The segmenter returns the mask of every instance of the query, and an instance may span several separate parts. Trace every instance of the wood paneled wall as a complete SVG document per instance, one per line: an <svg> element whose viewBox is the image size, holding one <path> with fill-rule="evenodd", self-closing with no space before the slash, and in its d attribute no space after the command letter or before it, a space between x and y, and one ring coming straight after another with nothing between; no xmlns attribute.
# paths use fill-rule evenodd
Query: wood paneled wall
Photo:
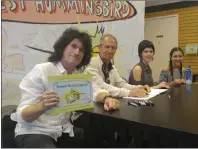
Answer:
<svg viewBox="0 0 198 149"><path fill-rule="evenodd" d="M184 47L188 44L198 44L198 6L194 6L192 7L184 8L168 10L166 11L162 11L147 13L145 14L145 18L150 18L169 15L178 14L179 18L179 39L178 44L179 42L179 47L183 48ZM198 74L198 54L194 55L185 55L184 58L183 64L184 66L189 65L191 65L192 69L194 74Z"/></svg>

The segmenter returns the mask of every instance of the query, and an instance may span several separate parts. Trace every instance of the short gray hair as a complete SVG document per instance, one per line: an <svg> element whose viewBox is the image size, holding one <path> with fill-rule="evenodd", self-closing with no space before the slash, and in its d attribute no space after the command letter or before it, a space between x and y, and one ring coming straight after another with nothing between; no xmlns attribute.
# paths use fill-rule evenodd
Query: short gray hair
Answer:
<svg viewBox="0 0 198 149"><path fill-rule="evenodd" d="M100 39L100 46L105 38L106 37L111 37L115 40L117 45L118 45L118 44L117 40L115 36L111 34L104 34Z"/></svg>

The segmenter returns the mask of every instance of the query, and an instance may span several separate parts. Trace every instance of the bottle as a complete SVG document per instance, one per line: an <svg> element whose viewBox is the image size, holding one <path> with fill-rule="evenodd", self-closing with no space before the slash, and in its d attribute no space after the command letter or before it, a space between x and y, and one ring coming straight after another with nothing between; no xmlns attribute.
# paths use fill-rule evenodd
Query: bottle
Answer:
<svg viewBox="0 0 198 149"><path fill-rule="evenodd" d="M185 77L186 81L186 85L191 85L192 83L192 73L191 66L187 66L186 68L185 75L186 79Z"/></svg>

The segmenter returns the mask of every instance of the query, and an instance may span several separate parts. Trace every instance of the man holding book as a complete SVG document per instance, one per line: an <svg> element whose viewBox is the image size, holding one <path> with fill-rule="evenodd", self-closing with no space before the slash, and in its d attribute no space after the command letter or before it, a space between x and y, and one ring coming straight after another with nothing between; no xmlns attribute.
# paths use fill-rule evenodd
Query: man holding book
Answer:
<svg viewBox="0 0 198 149"><path fill-rule="evenodd" d="M15 140L17 147L23 147L27 148L31 147L38 148L43 148L47 147L51 148L58 147L83 147L81 146L77 146L81 144L76 141L74 135L73 126L70 121L71 113L63 113L56 115L50 115L49 112L51 108L56 107L59 102L60 97L58 97L56 92L48 90L48 76L64 74L79 74L83 73L84 67L90 62L91 54L91 39L87 33L79 31L75 29L70 28L65 30L59 38L54 45L54 53L48 58L48 62L40 64L38 64L24 77L19 86L21 91L21 99L16 112L11 115L11 119L17 121L17 124L15 130ZM96 102L104 102L106 111L107 110L115 109L119 108L119 102L115 99L106 96L109 95L108 91L102 90L96 87L94 89L94 97Z"/></svg>

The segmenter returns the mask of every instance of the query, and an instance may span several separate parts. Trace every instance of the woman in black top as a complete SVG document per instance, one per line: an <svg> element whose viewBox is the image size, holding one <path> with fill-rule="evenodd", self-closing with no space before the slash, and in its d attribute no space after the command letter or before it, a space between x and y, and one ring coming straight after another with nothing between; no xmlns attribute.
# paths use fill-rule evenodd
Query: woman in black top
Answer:
<svg viewBox="0 0 198 149"><path fill-rule="evenodd" d="M152 42L147 40L144 40L140 42L138 48L138 53L140 58L140 62L134 66L132 70L131 71L129 78L129 84L138 85L148 85L153 87L154 88L169 88L168 84L165 82L161 82L160 84L156 85L156 83L154 83L152 75L152 71L150 67L149 68L149 63L153 60L153 56L155 52L155 50L154 46Z"/></svg>

